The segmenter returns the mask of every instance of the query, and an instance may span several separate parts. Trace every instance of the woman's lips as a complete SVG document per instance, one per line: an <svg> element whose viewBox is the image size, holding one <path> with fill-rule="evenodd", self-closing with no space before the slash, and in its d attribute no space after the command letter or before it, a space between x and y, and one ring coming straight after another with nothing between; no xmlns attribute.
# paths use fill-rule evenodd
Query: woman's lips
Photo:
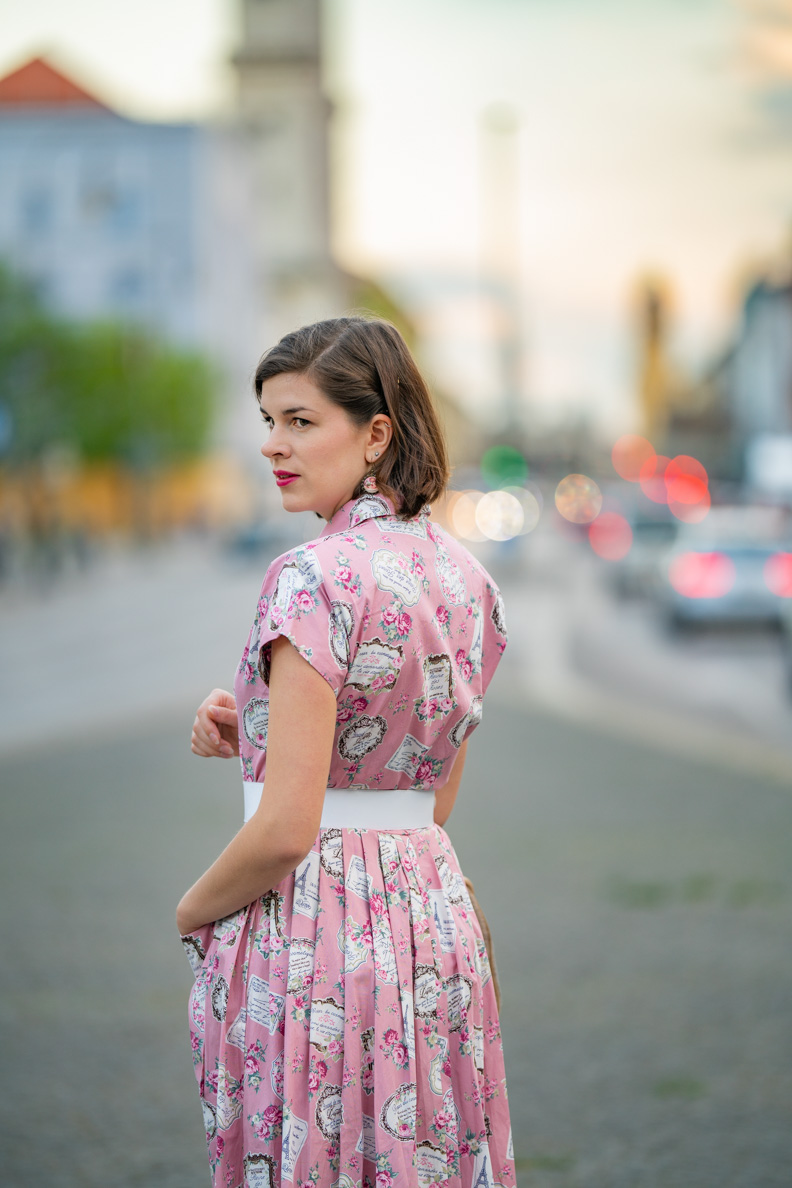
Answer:
<svg viewBox="0 0 792 1188"><path fill-rule="evenodd" d="M286 486L300 476L287 472L273 472L278 486L281 487Z"/></svg>

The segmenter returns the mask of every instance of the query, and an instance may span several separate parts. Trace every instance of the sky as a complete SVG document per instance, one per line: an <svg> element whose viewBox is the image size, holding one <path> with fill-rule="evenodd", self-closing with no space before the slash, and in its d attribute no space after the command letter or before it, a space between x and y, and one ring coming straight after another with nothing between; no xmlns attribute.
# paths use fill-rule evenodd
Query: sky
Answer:
<svg viewBox="0 0 792 1188"><path fill-rule="evenodd" d="M484 195L481 115L491 104L508 104L518 124L512 140L519 191L514 268L522 304L529 398L549 410L582 410L621 425L633 415L635 364L632 299L639 277L653 271L668 277L674 296L674 349L685 366L701 368L734 331L741 282L751 266L777 255L792 232L792 8L788 0L398 0L327 0L327 87L334 101L334 240L339 257L354 269L376 273L420 302L438 292L458 294L449 342L456 328L459 385L476 388L476 365L464 348L484 228L505 217ZM0 0L0 70L10 69L30 53L51 51L123 111L145 119L201 119L230 106L232 91L226 60L237 33L235 0L140 0L128 7L97 0Z"/></svg>

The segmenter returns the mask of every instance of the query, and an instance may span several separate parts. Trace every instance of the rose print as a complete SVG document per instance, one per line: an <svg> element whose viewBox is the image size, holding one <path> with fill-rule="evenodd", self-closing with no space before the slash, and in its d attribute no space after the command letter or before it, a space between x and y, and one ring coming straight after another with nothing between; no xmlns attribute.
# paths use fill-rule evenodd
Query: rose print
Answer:
<svg viewBox="0 0 792 1188"><path fill-rule="evenodd" d="M415 774L415 785L421 787L430 787L435 783L443 765L443 760L430 759L426 758L418 764Z"/></svg>
<svg viewBox="0 0 792 1188"><path fill-rule="evenodd" d="M250 659L250 650L246 645L237 671L243 676L246 685L254 683L257 678L257 671Z"/></svg>
<svg viewBox="0 0 792 1188"><path fill-rule="evenodd" d="M360 595L362 590L360 575L353 572L347 557L339 551L336 555L336 567L330 571L336 586L354 595Z"/></svg>
<svg viewBox="0 0 792 1188"><path fill-rule="evenodd" d="M262 1111L249 1115L248 1119L256 1136L260 1139L266 1141L272 1140L280 1135L282 1130L282 1110L274 1104L270 1104Z"/></svg>
<svg viewBox="0 0 792 1188"><path fill-rule="evenodd" d="M407 1066L408 1062L408 1051L406 1045L400 1042L393 1046L393 1060L402 1068Z"/></svg>
<svg viewBox="0 0 792 1188"><path fill-rule="evenodd" d="M400 1039L398 1034L395 1029L391 1028L386 1030L383 1041L380 1045L380 1050L401 1070L407 1069L409 1063L409 1054L406 1044Z"/></svg>
<svg viewBox="0 0 792 1188"><path fill-rule="evenodd" d="M396 601L382 610L380 618L380 627L388 641L397 643L404 640L412 631L413 621L411 615L404 611L400 603Z"/></svg>
<svg viewBox="0 0 792 1188"><path fill-rule="evenodd" d="M414 704L415 713L422 722L427 722L444 717L454 709L455 703L450 697L429 699L417 698Z"/></svg>
<svg viewBox="0 0 792 1188"><path fill-rule="evenodd" d="M471 661L462 648L456 652L455 659L462 679L469 683L473 674L473 666Z"/></svg>

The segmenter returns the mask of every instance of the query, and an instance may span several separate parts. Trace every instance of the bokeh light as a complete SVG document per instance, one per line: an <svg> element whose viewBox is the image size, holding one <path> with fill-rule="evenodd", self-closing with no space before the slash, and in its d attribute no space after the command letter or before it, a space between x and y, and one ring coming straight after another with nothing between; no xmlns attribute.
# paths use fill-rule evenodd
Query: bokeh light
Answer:
<svg viewBox="0 0 792 1188"><path fill-rule="evenodd" d="M489 540L502 541L511 539L519 534L523 528L524 516L521 504L514 495L504 490L496 490L483 495L475 507L475 522L477 527Z"/></svg>
<svg viewBox="0 0 792 1188"><path fill-rule="evenodd" d="M764 567L764 577L766 584L770 591L780 597L792 598L792 553L786 552L773 553L767 560Z"/></svg>
<svg viewBox="0 0 792 1188"><path fill-rule="evenodd" d="M453 533L457 536L472 542L480 542L488 538L478 527L476 521L476 511L478 503L483 497L483 493L476 490L469 490L461 492L454 492L450 495L446 509L446 514Z"/></svg>
<svg viewBox="0 0 792 1188"><path fill-rule="evenodd" d="M533 531L539 522L543 505L543 497L538 487L531 484L525 487L513 486L503 488L519 502L523 513L523 524L519 534L527 534Z"/></svg>
<svg viewBox="0 0 792 1188"><path fill-rule="evenodd" d="M669 500L668 508L677 519L686 523L699 523L705 518L711 508L711 498L708 490L703 493L699 501L695 503L686 503Z"/></svg>
<svg viewBox="0 0 792 1188"><path fill-rule="evenodd" d="M678 455L671 460L665 470L665 478L668 502L692 505L700 502L708 492L708 476L705 468L696 458L686 455Z"/></svg>
<svg viewBox="0 0 792 1188"><path fill-rule="evenodd" d="M481 460L481 471L483 477L489 486L501 488L512 486L522 486L526 481L528 474L528 465L522 453L513 446L506 444L499 444L488 449L484 454Z"/></svg>
<svg viewBox="0 0 792 1188"><path fill-rule="evenodd" d="M560 514L568 521L579 524L589 523L596 518L602 508L602 494L596 482L588 476L580 474L570 474L560 481L555 491L555 503Z"/></svg>
<svg viewBox="0 0 792 1188"><path fill-rule="evenodd" d="M642 466L656 455L654 448L648 440L642 436L629 434L619 438L613 446L611 457L613 466L619 476L627 481L634 482L639 481Z"/></svg>
<svg viewBox="0 0 792 1188"><path fill-rule="evenodd" d="M728 555L718 552L685 552L674 558L669 565L669 580L673 589L682 596L695 599L704 598L718 598L724 596L733 586L736 574L734 562Z"/></svg>
<svg viewBox="0 0 792 1188"><path fill-rule="evenodd" d="M638 479L641 489L645 496L653 502L666 505L668 501L668 495L665 477L666 470L671 460L663 455L657 455L653 453L651 457L647 458L641 466Z"/></svg>
<svg viewBox="0 0 792 1188"><path fill-rule="evenodd" d="M614 561L621 560L630 551L633 535L630 525L624 516L617 512L602 512L590 525L588 531L589 542L594 552L603 559Z"/></svg>

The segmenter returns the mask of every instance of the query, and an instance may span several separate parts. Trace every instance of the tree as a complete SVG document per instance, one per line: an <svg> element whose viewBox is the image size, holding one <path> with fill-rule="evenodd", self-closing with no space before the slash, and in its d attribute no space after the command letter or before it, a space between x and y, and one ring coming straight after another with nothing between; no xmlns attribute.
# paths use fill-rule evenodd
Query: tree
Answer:
<svg viewBox="0 0 792 1188"><path fill-rule="evenodd" d="M31 285L0 266L0 409L11 426L5 454L12 463L35 461L53 445L67 445L84 461L112 460L143 466L167 463L194 457L205 450L211 429L216 378L209 362L201 354L167 346L141 328L109 322L74 324L45 310Z"/></svg>

